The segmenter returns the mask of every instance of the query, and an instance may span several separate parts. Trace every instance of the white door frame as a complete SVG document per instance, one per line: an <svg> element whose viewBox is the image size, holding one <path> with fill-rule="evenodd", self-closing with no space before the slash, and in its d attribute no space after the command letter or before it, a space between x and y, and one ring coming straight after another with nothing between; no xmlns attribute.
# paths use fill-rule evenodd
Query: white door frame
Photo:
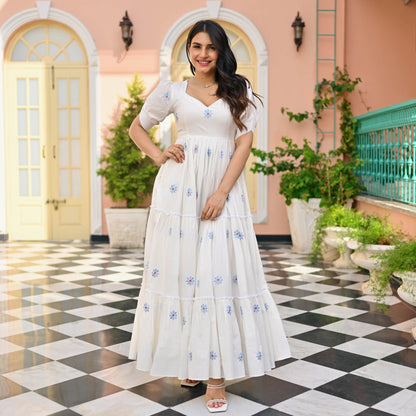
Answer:
<svg viewBox="0 0 416 416"><path fill-rule="evenodd" d="M90 234L102 234L102 213L101 178L95 173L99 167L99 160L101 152L101 124L99 90L99 65L98 52L94 41L90 33L79 19L64 11L50 7L50 1L36 1L37 7L22 11L9 18L0 28L0 103L4 104L4 82L3 65L5 48L8 41L15 31L25 24L41 19L47 19L62 23L72 28L82 41L86 51L88 59L89 81L89 88L90 158L90 190L91 194L90 203ZM4 120L4 112L0 110L0 235L7 234L6 189L6 177L5 156L6 144Z"/></svg>
<svg viewBox="0 0 416 416"><path fill-rule="evenodd" d="M253 44L256 52L257 62L257 91L262 97L264 108L260 112L260 116L257 127L257 147L264 150L268 149L268 51L264 40L261 34L255 25L248 18L234 10L223 8L221 6L221 1L213 1L207 0L207 7L194 10L186 14L176 21L168 31L162 43L160 51L160 80L169 80L171 76L171 71L172 51L177 40L182 34L186 30L193 24L199 20L210 19L216 19L225 21L235 25L245 32ZM253 223L263 223L267 222L267 177L258 173L257 186L257 213L253 215ZM161 124L161 140L163 144L168 145L171 143L170 119Z"/></svg>

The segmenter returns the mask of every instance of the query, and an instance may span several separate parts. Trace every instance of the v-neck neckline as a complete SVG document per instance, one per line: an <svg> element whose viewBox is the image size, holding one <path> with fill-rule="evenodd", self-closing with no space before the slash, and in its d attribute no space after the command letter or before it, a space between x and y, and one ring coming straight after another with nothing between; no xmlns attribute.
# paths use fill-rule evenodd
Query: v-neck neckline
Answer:
<svg viewBox="0 0 416 416"><path fill-rule="evenodd" d="M220 98L219 98L209 105L207 105L204 103L199 99L191 95L187 92L187 90L189 79L184 82L184 91L185 95L198 102L207 109L211 108L214 105L218 102L222 100L221 96Z"/></svg>

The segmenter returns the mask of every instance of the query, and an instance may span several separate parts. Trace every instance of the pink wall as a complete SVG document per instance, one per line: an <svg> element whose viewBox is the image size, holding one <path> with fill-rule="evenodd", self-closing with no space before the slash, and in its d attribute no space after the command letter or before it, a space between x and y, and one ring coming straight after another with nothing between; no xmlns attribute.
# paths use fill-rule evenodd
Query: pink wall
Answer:
<svg viewBox="0 0 416 416"><path fill-rule="evenodd" d="M399 226L401 230L413 238L416 238L416 217L414 216L406 215L405 213L397 212L393 212L385 208L379 207L367 202L360 201L356 201L354 208L357 210L363 211L368 214L374 214L380 216L388 216L388 221L393 224Z"/></svg>
<svg viewBox="0 0 416 416"><path fill-rule="evenodd" d="M408 100L416 98L416 78L415 74L416 60L416 1L411 1L406 7L401 0L347 0L346 4L345 23L345 61L351 73L362 78L363 82L360 87L365 104L374 110ZM367 112L359 95L355 94L353 102L353 112L358 115Z"/></svg>
<svg viewBox="0 0 416 416"><path fill-rule="evenodd" d="M126 82L130 82L133 72L140 72L149 90L159 79L159 50L166 33L180 17L193 10L206 7L206 0L156 0L141 2L136 0L110 1L52 0L52 7L63 10L75 16L88 28L98 48L100 67L101 118L103 125L103 136L117 113L120 97L126 94ZM411 1L406 7L400 0L338 0L337 39L337 61L340 66L347 65L351 76L359 76L364 80L361 88L366 104L375 109L414 98L416 91L416 79L414 72L416 61L416 1ZM311 0L264 0L254 4L252 0L222 0L222 7L235 10L250 19L259 30L267 46L269 58L269 104L268 108L269 124L269 150L280 144L281 136L290 136L300 143L303 137L315 140L315 130L311 121L298 125L290 122L279 113L282 105L294 111L312 110L315 80L316 24L316 2ZM255 225L258 234L289 234L284 201L278 192L279 186L278 177L269 177L268 182L268 223ZM35 7L35 0L0 0L0 26L13 15L25 9ZM134 25L134 41L128 53L124 55L124 46L121 40L119 23L126 9ZM303 44L297 53L293 40L293 30L291 26L298 10L306 24ZM366 111L359 94L353 96L353 110L356 115ZM334 0L320 0L321 7L331 7ZM104 206L112 205L107 197L103 196ZM331 22L323 21L323 28ZM331 45L327 43L325 47L329 50ZM106 224L103 229L106 234Z"/></svg>

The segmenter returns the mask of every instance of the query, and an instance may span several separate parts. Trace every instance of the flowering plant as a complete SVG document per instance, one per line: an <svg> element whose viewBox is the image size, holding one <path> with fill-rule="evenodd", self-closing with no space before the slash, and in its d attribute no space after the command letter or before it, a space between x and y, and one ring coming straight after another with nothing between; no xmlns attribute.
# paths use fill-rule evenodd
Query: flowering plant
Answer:
<svg viewBox="0 0 416 416"><path fill-rule="evenodd" d="M327 154L313 149L305 138L301 147L294 143L292 139L283 136L282 141L287 146L283 147L277 146L274 151L268 152L255 148L251 152L261 160L253 164L252 171L270 175L277 173L282 173L279 192L285 197L287 206L291 204L291 200L295 198L307 201L311 198L321 198L320 206L327 207L335 204L342 205L349 199L360 193L361 187L357 177L353 174L359 161L355 160L344 160L336 155L334 150Z"/></svg>

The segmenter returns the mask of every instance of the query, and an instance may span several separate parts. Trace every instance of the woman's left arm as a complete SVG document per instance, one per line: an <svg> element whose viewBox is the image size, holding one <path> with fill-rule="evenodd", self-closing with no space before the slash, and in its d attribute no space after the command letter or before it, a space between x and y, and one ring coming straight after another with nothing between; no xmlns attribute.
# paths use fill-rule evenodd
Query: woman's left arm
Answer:
<svg viewBox="0 0 416 416"><path fill-rule="evenodd" d="M253 140L253 132L251 130L237 138L236 143L236 147L223 178L217 190L207 201L201 215L201 220L213 220L220 215L224 207L227 197L243 170L250 154Z"/></svg>

